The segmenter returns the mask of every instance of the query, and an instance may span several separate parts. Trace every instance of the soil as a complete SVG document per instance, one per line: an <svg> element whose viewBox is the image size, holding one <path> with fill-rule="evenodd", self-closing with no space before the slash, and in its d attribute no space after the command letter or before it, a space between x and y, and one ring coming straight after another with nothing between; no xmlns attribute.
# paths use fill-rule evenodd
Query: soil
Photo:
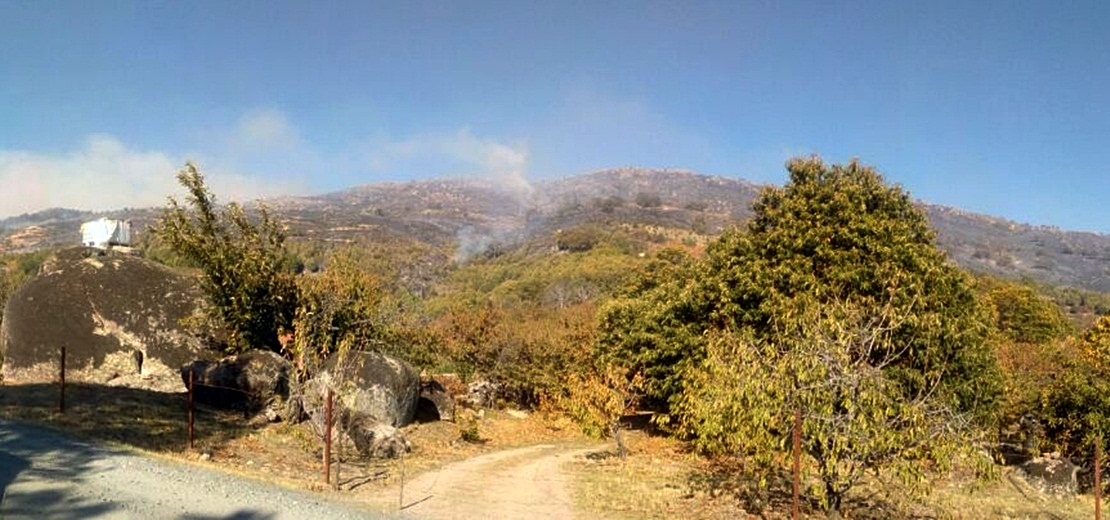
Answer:
<svg viewBox="0 0 1110 520"><path fill-rule="evenodd" d="M313 491L336 499L366 504L383 512L418 518L572 518L573 510L563 464L574 460L589 444L570 423L531 414L523 418L504 412L476 413L463 409L461 421L476 421L480 438L475 442L462 442L459 424L448 422L417 423L403 429L414 450L403 460L358 460L349 441L334 445L329 484L323 483L322 444L310 422L295 425L247 420L241 415L198 406L195 418L195 445L190 449L187 438L187 402L185 395L102 385L75 384L67 386L65 413L59 413L59 385L43 384L0 385L0 416L45 424L90 439L279 484L289 488ZM402 477L406 479L403 511L399 508Z"/></svg>
<svg viewBox="0 0 1110 520"><path fill-rule="evenodd" d="M569 462L603 448L599 447L585 449L566 446L540 445L497 452L468 459L422 475L403 486L403 495L399 494L400 486L383 494L378 500L399 499L404 505L402 510L405 514L430 520L447 519L485 518L489 519L538 518L568 519L577 517L570 489L570 478L562 467Z"/></svg>

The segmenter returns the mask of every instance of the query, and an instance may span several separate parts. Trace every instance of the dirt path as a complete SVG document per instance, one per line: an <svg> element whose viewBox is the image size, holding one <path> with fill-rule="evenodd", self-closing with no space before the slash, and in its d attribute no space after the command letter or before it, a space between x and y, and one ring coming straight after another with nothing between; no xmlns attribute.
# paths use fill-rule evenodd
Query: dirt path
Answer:
<svg viewBox="0 0 1110 520"><path fill-rule="evenodd" d="M569 477L562 468L566 462L602 448L574 449L552 445L542 445L499 452L472 458L420 476L405 485L403 516L430 520L453 519L508 519L531 518L566 519L575 518ZM393 500L397 499L397 490L393 490Z"/></svg>

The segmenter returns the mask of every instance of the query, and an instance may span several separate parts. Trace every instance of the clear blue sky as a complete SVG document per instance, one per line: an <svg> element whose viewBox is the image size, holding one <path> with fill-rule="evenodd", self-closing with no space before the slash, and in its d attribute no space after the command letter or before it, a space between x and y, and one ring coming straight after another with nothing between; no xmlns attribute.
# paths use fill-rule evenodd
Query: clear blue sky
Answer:
<svg viewBox="0 0 1110 520"><path fill-rule="evenodd" d="M0 215L58 206L97 208L157 204L176 189L171 175L187 158L198 161L218 192L238 197L317 192L380 181L479 173L511 181L557 177L615 166L675 167L778 184L787 179L782 163L792 155L816 153L837 162L856 156L926 201L1062 228L1109 232L1110 137L1110 4L1103 2L997 2L685 2L482 2L82 1L0 1Z"/></svg>

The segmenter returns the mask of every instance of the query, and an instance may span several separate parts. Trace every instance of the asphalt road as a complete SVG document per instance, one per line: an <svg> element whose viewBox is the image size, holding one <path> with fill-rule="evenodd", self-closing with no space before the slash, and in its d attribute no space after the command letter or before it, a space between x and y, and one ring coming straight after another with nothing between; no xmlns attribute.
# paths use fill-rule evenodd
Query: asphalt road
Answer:
<svg viewBox="0 0 1110 520"><path fill-rule="evenodd" d="M200 467L160 460L80 441L55 431L0 419L0 519L106 519L251 520L384 518L369 511L359 510L353 506L331 502L312 494L294 491Z"/></svg>

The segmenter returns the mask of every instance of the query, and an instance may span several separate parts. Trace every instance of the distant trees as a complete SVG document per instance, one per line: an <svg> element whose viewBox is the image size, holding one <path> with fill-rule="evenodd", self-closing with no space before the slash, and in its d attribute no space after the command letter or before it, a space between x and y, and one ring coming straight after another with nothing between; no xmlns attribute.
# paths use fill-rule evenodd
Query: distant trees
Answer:
<svg viewBox="0 0 1110 520"><path fill-rule="evenodd" d="M358 265L358 253L350 248L333 251L327 258L326 267L321 274L296 277L298 298L292 325L294 342L286 347L301 369L305 363L324 360L333 353L367 348L381 342L385 333L380 314L384 295L379 278L365 271Z"/></svg>
<svg viewBox="0 0 1110 520"><path fill-rule="evenodd" d="M0 257L0 320L3 320L3 311L7 301L23 284L37 273L47 258L55 252L50 248L34 252Z"/></svg>
<svg viewBox="0 0 1110 520"><path fill-rule="evenodd" d="M988 422L994 415L1002 381L989 338L991 316L978 301L971 278L948 262L936 245L926 218L902 189L886 185L879 173L854 161L844 165L827 165L814 157L789 162L790 183L765 189L754 205L755 216L745 232L733 228L711 244L705 259L688 265L665 266L605 308L600 316L600 355L644 377L645 396L667 413L663 420L694 437L704 450L717 453L745 453L767 461L788 444L790 407L800 407L805 415L805 448L824 486L815 492L832 512L863 470L897 467L901 476L912 476L913 470L900 462L945 456L965 447L971 419Z"/></svg>
<svg viewBox="0 0 1110 520"><path fill-rule="evenodd" d="M227 329L229 335L227 348L232 352L261 347L277 351L281 348L278 338L279 330L291 327L297 306L297 288L284 251L285 234L281 226L264 207L260 208L256 220L252 220L241 205L233 203L220 207L206 185L203 176L195 164L188 163L177 174L177 180L188 192L184 207L175 198L171 198L152 230L158 241L192 264L200 267L203 274L201 286L208 300L207 315Z"/></svg>
<svg viewBox="0 0 1110 520"><path fill-rule="evenodd" d="M638 192L635 197L635 203L642 208L654 208L662 205L662 199L659 194L651 192Z"/></svg>

